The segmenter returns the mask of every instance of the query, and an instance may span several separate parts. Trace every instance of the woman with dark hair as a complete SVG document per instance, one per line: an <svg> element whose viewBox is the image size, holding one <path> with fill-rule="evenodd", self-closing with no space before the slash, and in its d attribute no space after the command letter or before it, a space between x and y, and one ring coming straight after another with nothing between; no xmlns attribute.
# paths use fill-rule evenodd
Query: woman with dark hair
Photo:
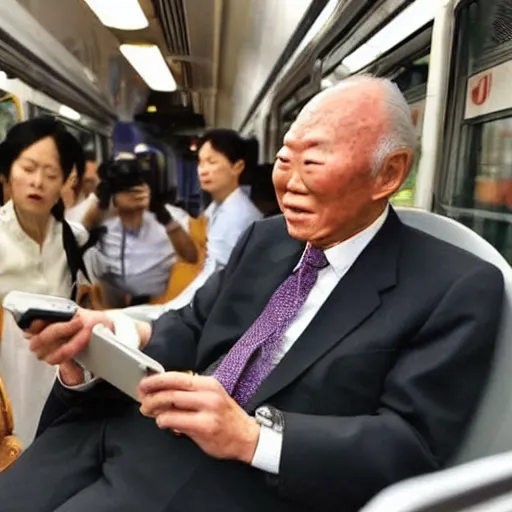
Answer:
<svg viewBox="0 0 512 512"><path fill-rule="evenodd" d="M60 122L50 117L40 117L20 123L11 128L5 139L0 145L0 172L8 186L11 198L0 209L0 301L11 289L70 298L75 298L77 277L80 271L86 275L80 247L87 239L87 232L78 226L68 224L64 219L64 206L61 196L62 189L74 167L83 169L83 153L80 145ZM15 432L26 446L33 439L41 411L54 382L55 374L52 368L33 357L21 331L8 315L4 315L3 328L0 344L0 374L7 390L14 412Z"/></svg>

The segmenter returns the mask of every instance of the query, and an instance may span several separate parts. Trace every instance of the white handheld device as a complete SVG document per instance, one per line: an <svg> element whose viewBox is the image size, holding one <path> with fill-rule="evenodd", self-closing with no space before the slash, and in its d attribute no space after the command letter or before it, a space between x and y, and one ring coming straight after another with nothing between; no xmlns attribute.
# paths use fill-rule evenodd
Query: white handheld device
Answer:
<svg viewBox="0 0 512 512"><path fill-rule="evenodd" d="M4 297L3 304L3 308L10 312L21 329L27 329L34 320L43 320L49 323L62 322L68 321L75 315L78 310L77 304L71 300L63 298L18 291L11 291Z"/></svg>
<svg viewBox="0 0 512 512"><path fill-rule="evenodd" d="M95 376L103 379L137 401L137 389L140 382L143 378L153 373L165 373L164 369L159 363L140 351L124 344L107 328L101 324L94 326L88 346L74 358L78 363L88 370Z"/></svg>

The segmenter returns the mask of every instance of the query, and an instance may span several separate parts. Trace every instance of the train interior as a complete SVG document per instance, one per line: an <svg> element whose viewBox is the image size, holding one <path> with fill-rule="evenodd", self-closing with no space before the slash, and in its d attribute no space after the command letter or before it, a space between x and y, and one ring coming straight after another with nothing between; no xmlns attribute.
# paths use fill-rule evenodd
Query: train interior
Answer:
<svg viewBox="0 0 512 512"><path fill-rule="evenodd" d="M299 112L313 96L356 74L388 78L399 88L410 107L419 146L410 175L390 203L413 225L424 226L410 211L420 211L438 220L433 232L441 238L460 237L460 246L498 263L506 276L506 306L499 341L501 354L509 361L497 369L470 433L456 464L512 449L512 439L505 435L494 443L482 442L492 428L512 430L510 388L503 396L510 360L510 312L512 247L512 95L508 94L512 71L512 0L125 0L118 2L103 0L1 0L0 5L0 142L16 123L48 115L61 121L97 166L125 155L143 155L156 180L152 190L189 215L189 233L198 255L194 263L177 256L163 291L147 298L146 304L162 305L180 295L205 267L208 233L207 211L213 197L202 188L198 173L198 145L203 135L212 128L235 129L246 141L245 167L239 186L265 218L280 213L272 181L274 158ZM101 285L93 283L84 289L84 304L95 309L112 308ZM16 426L6 404L3 432L10 438L8 461L19 456L21 449L14 441ZM133 305L136 292L123 292L123 306ZM0 199L7 204L10 190L4 180ZM452 232L446 220L455 221L462 231ZM9 393L0 388L7 403Z"/></svg>

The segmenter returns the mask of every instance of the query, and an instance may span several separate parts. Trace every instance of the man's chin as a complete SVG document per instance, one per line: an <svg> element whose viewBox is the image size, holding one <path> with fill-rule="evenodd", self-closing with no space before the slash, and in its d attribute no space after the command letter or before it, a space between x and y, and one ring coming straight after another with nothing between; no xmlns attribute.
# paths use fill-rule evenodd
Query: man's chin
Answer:
<svg viewBox="0 0 512 512"><path fill-rule="evenodd" d="M305 226L298 226L294 223L289 222L286 218L287 231L289 235L293 238L300 241L306 241L310 240L313 235L310 228L306 228Z"/></svg>

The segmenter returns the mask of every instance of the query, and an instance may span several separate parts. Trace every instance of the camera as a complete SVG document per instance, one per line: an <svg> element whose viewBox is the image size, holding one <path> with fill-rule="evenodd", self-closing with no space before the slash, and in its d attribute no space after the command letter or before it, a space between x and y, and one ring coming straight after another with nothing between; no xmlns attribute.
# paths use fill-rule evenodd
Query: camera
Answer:
<svg viewBox="0 0 512 512"><path fill-rule="evenodd" d="M150 186L151 179L150 172L144 169L140 164L139 159L122 159L106 162L99 167L98 172L100 179L108 184L110 190L113 194L131 189L136 186L146 183Z"/></svg>

